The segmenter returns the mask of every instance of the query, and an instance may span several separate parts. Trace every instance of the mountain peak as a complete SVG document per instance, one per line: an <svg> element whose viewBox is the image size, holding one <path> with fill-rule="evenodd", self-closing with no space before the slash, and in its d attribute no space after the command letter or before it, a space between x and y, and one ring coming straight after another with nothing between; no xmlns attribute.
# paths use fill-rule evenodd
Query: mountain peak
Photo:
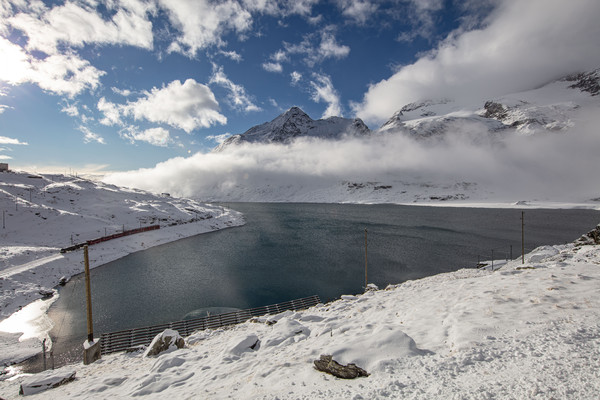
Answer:
<svg viewBox="0 0 600 400"><path fill-rule="evenodd" d="M330 117L326 119L312 120L303 110L296 106L295 105L271 121L252 127L242 134L234 135L230 137L214 150L218 152L231 145L246 143L289 143L298 137L314 137L326 139L338 139L345 135L357 136L369 134L371 130L359 119L350 119L338 117Z"/></svg>

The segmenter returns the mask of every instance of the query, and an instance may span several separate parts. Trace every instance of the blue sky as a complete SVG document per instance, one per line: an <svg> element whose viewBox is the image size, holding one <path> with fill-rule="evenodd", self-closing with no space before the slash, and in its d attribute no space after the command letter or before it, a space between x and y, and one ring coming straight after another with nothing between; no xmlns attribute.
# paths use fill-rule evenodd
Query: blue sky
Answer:
<svg viewBox="0 0 600 400"><path fill-rule="evenodd" d="M153 166L162 161L210 151L224 135L241 133L250 127L272 119L293 105L299 106L315 119L330 116L361 117L373 130L404 105L427 97L450 97L469 101L533 87L566 74L600 66L599 2L592 0L561 1L557 0L485 0L477 1L439 0L301 0L285 1L263 0L112 0L50 1L0 0L0 160L14 167L37 171L94 172L121 171Z"/></svg>

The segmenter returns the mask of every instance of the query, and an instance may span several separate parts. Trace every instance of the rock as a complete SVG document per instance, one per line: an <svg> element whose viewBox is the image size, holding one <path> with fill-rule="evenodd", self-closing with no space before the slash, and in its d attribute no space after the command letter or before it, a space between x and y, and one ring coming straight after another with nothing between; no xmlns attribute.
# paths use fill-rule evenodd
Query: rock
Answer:
<svg viewBox="0 0 600 400"><path fill-rule="evenodd" d="M314 361L315 368L320 371L328 373L342 379L354 379L358 377L368 377L369 375L366 371L352 363L347 364L349 365L344 366L333 360L331 355L321 355L319 360Z"/></svg>
<svg viewBox="0 0 600 400"><path fill-rule="evenodd" d="M596 228L583 235L578 239L574 242L578 245L596 245L600 244L600 224L596 226Z"/></svg>
<svg viewBox="0 0 600 400"><path fill-rule="evenodd" d="M487 101L484 105L484 108L486 111L484 115L485 118L494 118L500 120L504 120L507 116L507 111L503 105L499 103L491 101Z"/></svg>
<svg viewBox="0 0 600 400"><path fill-rule="evenodd" d="M371 291L377 291L379 290L378 286L372 283L369 283L365 288L365 293Z"/></svg>
<svg viewBox="0 0 600 400"><path fill-rule="evenodd" d="M47 371L42 373L30 376L24 379L20 386L19 395L30 395L54 388L72 381L75 379L76 372L74 371L57 372L53 371Z"/></svg>
<svg viewBox="0 0 600 400"><path fill-rule="evenodd" d="M184 340L176 330L166 329L161 333L156 336L148 347L144 354L144 357L154 356L166 351L172 351L178 349L183 348L185 344Z"/></svg>

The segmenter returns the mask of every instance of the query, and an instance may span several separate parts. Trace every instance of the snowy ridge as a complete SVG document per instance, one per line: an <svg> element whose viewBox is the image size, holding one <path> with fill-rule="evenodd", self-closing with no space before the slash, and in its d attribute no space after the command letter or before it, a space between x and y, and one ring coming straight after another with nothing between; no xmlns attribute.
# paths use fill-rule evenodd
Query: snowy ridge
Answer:
<svg viewBox="0 0 600 400"><path fill-rule="evenodd" d="M403 132L417 138L441 137L448 132L456 131L458 127L493 133L506 129L513 129L522 134L542 133L546 131L563 131L573 127L573 114L580 107L599 102L595 97L600 90L599 78L600 70L595 70L590 72L572 75L550 83L540 88L503 96L499 98L487 100L479 104L462 106L450 99L428 100L409 104L404 106L382 125L378 132L382 133L393 132Z"/></svg>
<svg viewBox="0 0 600 400"><path fill-rule="evenodd" d="M231 145L246 143L289 143L299 137L313 137L325 139L341 139L344 135L353 136L358 136L367 135L371 132L361 119L349 119L338 117L331 117L324 119L314 120L298 107L293 107L271 121L251 128L242 134L234 135L230 137L213 151L219 152Z"/></svg>
<svg viewBox="0 0 600 400"><path fill-rule="evenodd" d="M50 291L58 284L61 277L68 277L83 272L82 250L60 254L59 249L92 239L143 226L160 225L160 229L133 235L90 246L90 263L93 268L143 249L193 235L242 224L244 220L239 213L214 206L202 204L192 200L172 197L166 194L159 196L141 190L124 188L79 178L59 175L45 176L18 172L14 173L0 173L0 208L4 211L4 227L0 232L0 331L8 332L2 328L2 321L16 311L41 297L40 291ZM39 341L35 339L32 348L23 352L14 343L20 335L0 333L0 363L11 360L24 358L39 351ZM40 327L41 331L24 337L35 337L51 327ZM44 310L52 303L47 301L36 306Z"/></svg>
<svg viewBox="0 0 600 400"><path fill-rule="evenodd" d="M78 380L42 394L39 398L71 398L91 399L141 397L146 398L186 398L191 397L249 399L371 399L394 398L432 399L529 398L563 398L596 399L600 393L597 371L600 366L600 302L598 287L600 280L600 247L588 238L585 242L540 247L527 255L523 265L520 260L509 261L497 271L466 269L390 286L383 290L343 296L339 300L300 312L289 312L260 318L231 328L203 331L186 338L186 348L147 358L140 353L105 356L102 361L88 366L69 366L59 370L76 370ZM337 379L316 370L312 365L324 353L343 364L352 362L368 371L369 376L352 380ZM18 398L18 388L24 377L0 382L0 396L7 399Z"/></svg>

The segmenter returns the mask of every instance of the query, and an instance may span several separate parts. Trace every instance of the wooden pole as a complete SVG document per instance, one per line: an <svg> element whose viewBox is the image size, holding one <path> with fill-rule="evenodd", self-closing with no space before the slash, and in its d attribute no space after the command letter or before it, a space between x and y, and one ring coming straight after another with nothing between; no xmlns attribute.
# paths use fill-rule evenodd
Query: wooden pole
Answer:
<svg viewBox="0 0 600 400"><path fill-rule="evenodd" d="M521 219L522 225L521 223L522 238L521 242L522 246L522 264L524 264L524 211L522 211Z"/></svg>
<svg viewBox="0 0 600 400"><path fill-rule="evenodd" d="M367 230L365 227L365 289L367 288L368 280L368 262L367 243Z"/></svg>
<svg viewBox="0 0 600 400"><path fill-rule="evenodd" d="M88 251L88 247L86 244L84 247L85 279L86 283L86 292L87 314L87 324L88 342L93 342L93 331L92 314L91 293L89 261Z"/></svg>

